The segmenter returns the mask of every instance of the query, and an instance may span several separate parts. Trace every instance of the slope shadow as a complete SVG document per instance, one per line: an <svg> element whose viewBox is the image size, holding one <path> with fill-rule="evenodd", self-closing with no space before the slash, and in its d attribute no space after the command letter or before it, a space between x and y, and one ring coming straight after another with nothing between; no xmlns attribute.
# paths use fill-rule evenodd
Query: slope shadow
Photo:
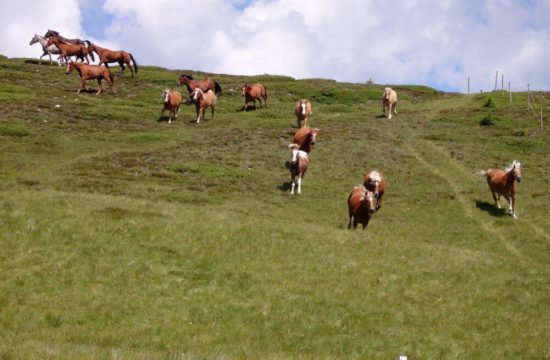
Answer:
<svg viewBox="0 0 550 360"><path fill-rule="evenodd" d="M502 216L506 214L506 209L498 209L494 204L484 201L476 200L476 207L481 210L486 212L493 216Z"/></svg>

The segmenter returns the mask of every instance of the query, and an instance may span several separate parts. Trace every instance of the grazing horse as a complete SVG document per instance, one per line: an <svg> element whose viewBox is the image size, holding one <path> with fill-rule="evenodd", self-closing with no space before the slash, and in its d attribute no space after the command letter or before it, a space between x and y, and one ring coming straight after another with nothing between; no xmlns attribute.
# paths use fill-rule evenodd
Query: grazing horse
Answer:
<svg viewBox="0 0 550 360"><path fill-rule="evenodd" d="M295 110L295 116L296 114L298 128L301 128L301 123L303 120L304 124L304 128L308 126L308 121L312 113L312 107L310 102L306 99L301 99L296 103Z"/></svg>
<svg viewBox="0 0 550 360"><path fill-rule="evenodd" d="M88 40L74 39L69 39L62 36L60 34L58 31L47 29L49 30L45 33L44 38L50 38L52 37L57 38L63 42L75 45L82 45L86 46L90 43Z"/></svg>
<svg viewBox="0 0 550 360"><path fill-rule="evenodd" d="M71 56L76 56L77 58L83 60L84 58L89 65L88 53L93 60L95 60L92 52L89 52L87 46L80 44L70 44L62 41L58 38L54 37L50 37L47 42L45 46L55 45L59 49L60 53L60 57L65 58L65 62Z"/></svg>
<svg viewBox="0 0 550 360"><path fill-rule="evenodd" d="M302 127L297 130L294 135L294 143L299 144L299 149L309 154L316 142L316 138L319 132L319 129L306 127Z"/></svg>
<svg viewBox="0 0 550 360"><path fill-rule="evenodd" d="M73 69L77 70L80 76L80 87L77 91L79 94L81 90L85 90L85 80L97 79L99 86L98 92L95 94L98 95L103 92L102 81L104 79L108 82L111 92L115 94L113 87L113 78L109 69L105 66L91 65L84 64L83 62L74 62L70 61L67 67L67 75L70 74Z"/></svg>
<svg viewBox="0 0 550 360"><path fill-rule="evenodd" d="M363 186L356 186L350 193L348 197L348 209L349 217L348 228L350 230L353 222L353 228L356 229L358 223L362 224L364 230L366 228L371 218L375 211L374 202L375 196L373 192L368 190Z"/></svg>
<svg viewBox="0 0 550 360"><path fill-rule="evenodd" d="M385 179L383 174L376 170L374 170L364 176L364 181L363 186L368 190L374 193L376 200L376 209L377 211L381 208L382 204L382 198L384 194L385 188Z"/></svg>
<svg viewBox="0 0 550 360"><path fill-rule="evenodd" d="M303 151L299 150L299 145L294 143L287 145L291 151L291 157L287 164L290 171L292 183L291 188L291 194L294 194L296 185L297 185L297 193L301 195L301 186L302 180L308 168L309 164L309 157L307 153Z"/></svg>
<svg viewBox="0 0 550 360"><path fill-rule="evenodd" d="M52 54L57 55L60 53L58 48L54 45L46 46L46 45L48 41L47 39L37 34L35 34L33 38L31 40L29 44L30 45L32 45L38 42L42 46L43 52L39 59L39 62L41 62L42 57L46 55L49 55L50 63L51 65L52 61ZM58 59L59 65L61 65L61 63L59 62L61 58Z"/></svg>
<svg viewBox="0 0 550 360"><path fill-rule="evenodd" d="M163 116L165 111L169 109L169 118L168 123L171 124L172 118L176 119L179 108L181 104L182 98L181 94L177 91L171 90L164 90L162 98L164 102L163 110L161 112L161 119Z"/></svg>
<svg viewBox="0 0 550 360"><path fill-rule="evenodd" d="M205 93L210 90L213 91L216 96L221 94L222 90L220 84L216 81L209 78L202 80L194 80L191 75L181 74L176 84L178 87L185 84L190 94L193 90L197 88L201 89Z"/></svg>
<svg viewBox="0 0 550 360"><path fill-rule="evenodd" d="M209 107L211 108L211 119L213 119L217 98L215 94L212 90L208 90L207 92L203 92L200 88L195 88L190 95L190 101L195 103L197 115L197 119L196 123L198 124L204 117L205 109Z"/></svg>
<svg viewBox="0 0 550 360"><path fill-rule="evenodd" d="M496 206L501 209L499 202L501 195L505 197L509 204L509 208L510 214L513 218L517 218L516 213L516 192L515 181L521 182L521 163L515 159L504 171L500 169L495 169L483 170L479 173L481 176L485 176L493 197Z"/></svg>
<svg viewBox="0 0 550 360"><path fill-rule="evenodd" d="M385 116L386 108L388 109L388 119L391 119L392 115L392 109L394 115L397 115L396 107L397 105L397 94L394 90L389 87L386 87L384 91L383 97L382 100L383 109L383 113Z"/></svg>
<svg viewBox="0 0 550 360"><path fill-rule="evenodd" d="M132 78L134 78L134 70L137 75L138 68L137 64L132 54L125 51L124 50L116 51L101 47L96 44L90 43L88 47L90 53L93 51L97 53L99 57L99 61L98 65L105 64L107 67L109 63L118 62L122 70L125 70L125 63L131 71ZM133 62L133 68L132 70L131 62Z"/></svg>
<svg viewBox="0 0 550 360"><path fill-rule="evenodd" d="M260 107L262 107L262 102L261 100L263 97L265 106L267 109L267 97L268 97L266 89L262 84L255 84L251 86L245 83L242 89L242 95L245 99L243 111L247 111L248 103L250 102L254 102L254 108L256 108L256 100L258 100L260 104Z"/></svg>

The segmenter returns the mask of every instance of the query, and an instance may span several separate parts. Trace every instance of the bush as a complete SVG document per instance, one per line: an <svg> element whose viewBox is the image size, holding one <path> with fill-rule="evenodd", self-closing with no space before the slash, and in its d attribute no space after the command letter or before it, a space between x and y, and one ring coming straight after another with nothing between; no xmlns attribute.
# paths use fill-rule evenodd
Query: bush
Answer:
<svg viewBox="0 0 550 360"><path fill-rule="evenodd" d="M496 105L492 97L489 97L483 106L483 107L490 108L495 108L496 106Z"/></svg>
<svg viewBox="0 0 550 360"><path fill-rule="evenodd" d="M499 120L500 119L492 114L488 114L480 121L480 125L483 126L492 126L496 124Z"/></svg>

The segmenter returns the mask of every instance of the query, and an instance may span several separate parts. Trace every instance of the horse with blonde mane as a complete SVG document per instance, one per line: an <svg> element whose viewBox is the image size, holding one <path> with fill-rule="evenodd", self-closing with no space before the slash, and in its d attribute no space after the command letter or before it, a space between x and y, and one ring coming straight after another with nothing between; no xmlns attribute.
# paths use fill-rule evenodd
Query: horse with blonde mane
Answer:
<svg viewBox="0 0 550 360"><path fill-rule="evenodd" d="M211 109L211 119L213 119L215 108L217 102L217 98L215 94L212 90L208 90L207 92L203 92L200 88L195 88L190 95L190 101L194 103L196 107L197 118L196 123L200 123L204 118L205 111L209 106Z"/></svg>
<svg viewBox="0 0 550 360"><path fill-rule="evenodd" d="M295 194L295 188L297 185L297 193L301 195L301 186L302 180L308 168L309 164L309 157L307 153L303 151L299 150L299 145L294 143L287 145L291 151L291 155L290 160L286 163L290 171L292 183L291 186L291 194Z"/></svg>
<svg viewBox="0 0 550 360"><path fill-rule="evenodd" d="M486 177L487 182L492 193L493 198L498 209L501 209L499 202L501 195L505 197L509 204L509 211L511 216L516 219L517 218L516 209L516 189L515 182L520 183L522 178L521 171L521 162L515 160L504 169L506 170L496 169L483 170L479 172L479 175Z"/></svg>
<svg viewBox="0 0 550 360"><path fill-rule="evenodd" d="M298 128L302 128L302 121L305 128L306 126L307 128L309 119L312 113L312 106L310 102L306 99L301 99L296 103L295 108L295 113L297 120L297 124Z"/></svg>
<svg viewBox="0 0 550 360"><path fill-rule="evenodd" d="M384 176L381 172L376 170L373 170L364 176L364 180L363 185L365 188L373 193L376 199L376 212L380 209L382 205L382 200L385 190L385 180Z"/></svg>
<svg viewBox="0 0 550 360"><path fill-rule="evenodd" d="M388 109L388 116L387 114L388 119L391 119L392 115L392 109L394 115L397 115L396 107L397 105L397 94L394 90L389 87L386 87L384 91L383 98L382 97L383 112L384 116L386 112L386 109Z"/></svg>
<svg viewBox="0 0 550 360"><path fill-rule="evenodd" d="M316 138L319 133L319 129L315 128L303 127L297 130L294 135L294 143L299 144L299 150L304 151L309 154L316 142Z"/></svg>
<svg viewBox="0 0 550 360"><path fill-rule="evenodd" d="M351 229L352 225L355 230L358 223L362 224L364 230L367 226L375 210L374 204L375 196L373 192L368 190L363 186L355 186L348 196L348 212L349 216L348 229Z"/></svg>

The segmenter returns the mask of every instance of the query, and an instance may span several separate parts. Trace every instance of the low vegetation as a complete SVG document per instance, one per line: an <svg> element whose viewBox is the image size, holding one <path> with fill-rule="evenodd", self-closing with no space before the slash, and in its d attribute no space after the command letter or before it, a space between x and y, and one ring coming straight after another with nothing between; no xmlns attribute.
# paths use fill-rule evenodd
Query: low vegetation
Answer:
<svg viewBox="0 0 550 360"><path fill-rule="evenodd" d="M497 106L487 110L486 95L446 94L421 86L394 86L399 95L398 115L389 120L381 115L383 85L342 83L320 79L298 80L283 76L232 76L143 66L134 80L114 66L116 95L89 92L77 93L78 75L65 76L64 69L27 60L0 58L0 358L5 359L93 359L97 358L172 359L235 358L283 359L290 358L394 359L403 354L412 359L495 359L548 358L550 223L548 219L550 140L526 108L526 94L515 93L513 104L498 92L490 94ZM214 119L197 125L194 107L182 105L177 119L170 124L160 117L163 89L174 88L179 73L192 73L197 79L212 75L223 87ZM320 129L300 195L289 196L290 174L285 167L295 127L294 103L304 96L313 102L311 125ZM366 230L347 231L347 195L370 168L383 171L387 181L383 208L373 216ZM516 158L523 163L523 179L518 190L517 221L495 207L485 180L475 174L482 169L503 167ZM242 83L262 82L267 88L270 107L242 112ZM489 126L478 126L487 111L501 120Z"/></svg>

